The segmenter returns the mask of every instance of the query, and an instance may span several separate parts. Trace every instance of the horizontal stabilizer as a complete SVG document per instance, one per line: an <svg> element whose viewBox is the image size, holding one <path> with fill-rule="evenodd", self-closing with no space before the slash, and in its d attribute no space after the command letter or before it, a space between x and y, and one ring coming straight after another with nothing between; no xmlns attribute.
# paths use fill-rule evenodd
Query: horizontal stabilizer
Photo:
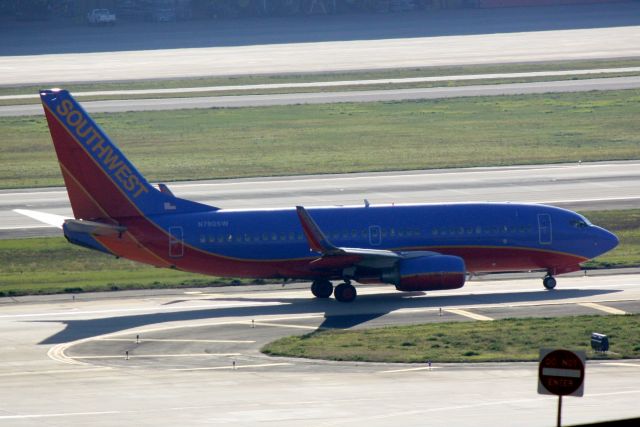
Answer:
<svg viewBox="0 0 640 427"><path fill-rule="evenodd" d="M120 235L126 231L126 227L91 221L71 219L67 219L64 223L66 230L73 232L84 233L94 235L103 236Z"/></svg>
<svg viewBox="0 0 640 427"><path fill-rule="evenodd" d="M31 210L19 209L12 210L19 214L29 217L45 224L52 225L50 226L62 229L64 221L71 218L59 215L36 211Z"/></svg>

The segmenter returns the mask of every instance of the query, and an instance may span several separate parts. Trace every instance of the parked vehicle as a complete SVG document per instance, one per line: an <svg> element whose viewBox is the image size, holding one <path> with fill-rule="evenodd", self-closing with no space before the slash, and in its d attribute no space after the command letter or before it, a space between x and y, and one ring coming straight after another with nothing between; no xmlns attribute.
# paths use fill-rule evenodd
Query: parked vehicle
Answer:
<svg viewBox="0 0 640 427"><path fill-rule="evenodd" d="M87 17L89 24L94 25L115 25L116 17L115 13L111 13L108 9L94 9L88 13Z"/></svg>

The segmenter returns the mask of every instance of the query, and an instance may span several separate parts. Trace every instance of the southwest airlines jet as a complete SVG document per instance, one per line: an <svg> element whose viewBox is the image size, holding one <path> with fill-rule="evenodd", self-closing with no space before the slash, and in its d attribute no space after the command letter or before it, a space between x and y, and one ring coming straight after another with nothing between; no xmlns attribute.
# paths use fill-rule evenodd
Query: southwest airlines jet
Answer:
<svg viewBox="0 0 640 427"><path fill-rule="evenodd" d="M327 298L333 294L338 301L351 303L357 295L353 282L391 284L401 291L426 291L461 288L467 274L538 270L546 273L543 283L548 290L556 287L555 275L580 270L579 264L613 249L618 243L617 237L574 212L546 205L505 203L473 203L435 204L339 207L227 210L175 197L165 185L152 186L66 90L52 89L39 92L75 218L61 222L64 235L70 243L151 265L210 275L234 277L309 280L314 297ZM332 281L342 282L334 288Z"/></svg>

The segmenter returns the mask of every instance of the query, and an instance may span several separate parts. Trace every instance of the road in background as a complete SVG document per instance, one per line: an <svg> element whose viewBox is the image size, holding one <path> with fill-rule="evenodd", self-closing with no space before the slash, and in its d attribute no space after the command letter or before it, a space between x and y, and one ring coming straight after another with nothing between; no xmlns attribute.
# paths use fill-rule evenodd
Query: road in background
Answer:
<svg viewBox="0 0 640 427"><path fill-rule="evenodd" d="M640 56L640 26L575 30L544 31L538 32L373 40L365 40L224 47L49 55L0 57L0 80L5 85L15 85L75 82L83 82L255 74L308 73L372 69L423 67L427 66L597 59Z"/></svg>
<svg viewBox="0 0 640 427"><path fill-rule="evenodd" d="M228 19L201 19L172 22L133 22L121 19L115 27L90 27L84 24L61 20L26 22L3 21L0 27L3 42L0 46L0 56L105 52L245 46L272 44L296 44L339 41L398 39L489 34L606 28L640 25L640 4L631 1L610 3L555 6L520 7L480 9L416 10L406 13L345 14L283 17Z"/></svg>
<svg viewBox="0 0 640 427"><path fill-rule="evenodd" d="M297 205L315 206L363 204L365 197L373 204L466 202L516 202L547 203L572 209L592 210L599 209L640 208L640 161L590 163L417 171L263 178L182 182L170 183L169 187L178 196L227 209L293 207ZM71 212L66 191L62 188L46 188L42 189L0 190L0 238L59 235L59 230L50 228L12 211L14 209L29 209L70 216Z"/></svg>

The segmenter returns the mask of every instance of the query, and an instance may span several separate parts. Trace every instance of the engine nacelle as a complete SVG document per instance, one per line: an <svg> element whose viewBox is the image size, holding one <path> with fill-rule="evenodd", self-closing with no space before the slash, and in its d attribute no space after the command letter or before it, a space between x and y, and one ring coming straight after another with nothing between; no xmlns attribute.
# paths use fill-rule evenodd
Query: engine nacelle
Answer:
<svg viewBox="0 0 640 427"><path fill-rule="evenodd" d="M465 266L464 261L461 257L446 255L433 255L420 257L403 259L399 263L396 269L383 273L381 277L383 282L394 284L399 291L420 291L435 290L456 289L462 287L465 282Z"/></svg>

